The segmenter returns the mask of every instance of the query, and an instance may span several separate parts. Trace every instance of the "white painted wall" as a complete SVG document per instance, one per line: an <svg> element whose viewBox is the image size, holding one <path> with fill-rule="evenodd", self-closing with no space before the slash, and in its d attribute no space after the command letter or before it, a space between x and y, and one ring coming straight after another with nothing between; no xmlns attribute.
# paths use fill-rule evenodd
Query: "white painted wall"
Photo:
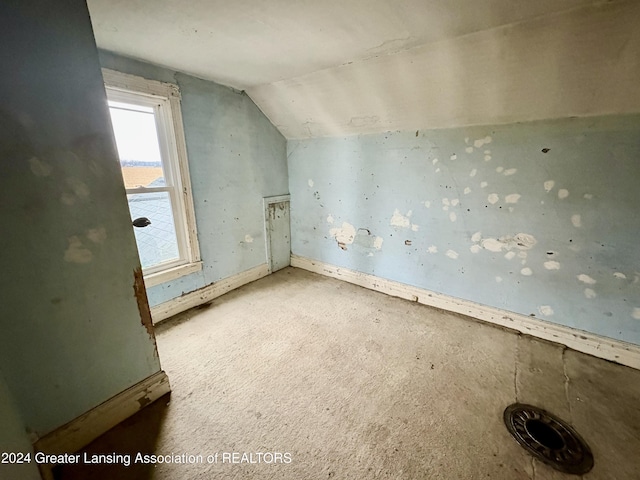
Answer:
<svg viewBox="0 0 640 480"><path fill-rule="evenodd" d="M287 138L300 138L377 133L385 131L511 123L542 119L640 112L640 90L637 86L640 70L639 54L640 50L640 2L633 0L592 5L584 8L479 32L386 55L379 56L248 89L248 94Z"/></svg>
<svg viewBox="0 0 640 480"><path fill-rule="evenodd" d="M294 77L365 58L405 49L591 4L594 0L331 0L316 1L304 0L245 0L238 2L215 0L192 0L188 2L177 0L130 0L123 2L108 0L88 0L97 42L100 48L150 62L241 89Z"/></svg>

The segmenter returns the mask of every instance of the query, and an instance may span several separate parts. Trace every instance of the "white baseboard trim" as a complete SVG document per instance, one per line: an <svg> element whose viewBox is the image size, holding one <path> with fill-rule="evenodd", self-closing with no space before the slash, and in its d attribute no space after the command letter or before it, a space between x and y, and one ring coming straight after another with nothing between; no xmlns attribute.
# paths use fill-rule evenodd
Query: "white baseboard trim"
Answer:
<svg viewBox="0 0 640 480"><path fill-rule="evenodd" d="M551 323L546 321L434 292L367 274L299 256L291 255L291 266L299 268L358 285L366 288L426 305L461 314L483 321L509 328L538 338L564 345L574 350L631 367L640 370L640 346Z"/></svg>
<svg viewBox="0 0 640 480"><path fill-rule="evenodd" d="M164 371L159 371L66 424L34 442L34 450L48 454L60 454L76 452L90 443L95 439L159 398L171 391L168 377ZM53 478L50 470L51 465L39 465L43 479L48 480Z"/></svg>
<svg viewBox="0 0 640 480"><path fill-rule="evenodd" d="M230 291L259 279L269 274L269 266L265 263L227 278L223 279L212 284L168 301L151 308L151 314L154 324L177 314L208 302Z"/></svg>

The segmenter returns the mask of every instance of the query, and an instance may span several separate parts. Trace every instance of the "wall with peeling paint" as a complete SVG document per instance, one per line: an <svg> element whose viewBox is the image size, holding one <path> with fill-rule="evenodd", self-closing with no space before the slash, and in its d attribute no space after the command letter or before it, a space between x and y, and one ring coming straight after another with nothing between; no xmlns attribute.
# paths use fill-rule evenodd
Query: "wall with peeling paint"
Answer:
<svg viewBox="0 0 640 480"><path fill-rule="evenodd" d="M134 272L139 263L110 124L98 58L85 1L69 0L52 7L49 1L4 1L0 24L3 39L0 50L3 74L0 80L0 217L3 233L0 237L3 273L0 277L0 362L8 386L32 440L60 426L160 370L155 344L144 326L134 294Z"/></svg>
<svg viewBox="0 0 640 480"><path fill-rule="evenodd" d="M260 265L266 262L263 197L288 194L288 179L286 159L286 140L260 111L246 94L208 81L102 51L100 57L103 67L156 80L177 83L182 95L182 111L200 247L203 264L202 271L148 289L150 305L156 305Z"/></svg>
<svg viewBox="0 0 640 480"><path fill-rule="evenodd" d="M288 141L288 152L291 205L292 253L468 300L640 345L640 215L636 214L640 199L640 115L557 120L507 125L389 133L359 136Z"/></svg>

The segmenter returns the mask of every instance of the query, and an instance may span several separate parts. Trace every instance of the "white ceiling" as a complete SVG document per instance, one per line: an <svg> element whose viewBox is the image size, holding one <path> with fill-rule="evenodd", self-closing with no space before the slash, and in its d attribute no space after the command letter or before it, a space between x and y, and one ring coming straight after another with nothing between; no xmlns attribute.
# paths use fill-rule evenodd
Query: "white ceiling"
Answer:
<svg viewBox="0 0 640 480"><path fill-rule="evenodd" d="M483 82L492 82L491 66L485 62L500 62L512 54L531 56L535 51L523 51L523 42L533 42L539 48L564 48L560 41L576 38L571 32L562 38L563 18L574 19L587 12L591 16L615 10L620 18L637 12L635 0L612 2L619 6L603 6L603 1L584 0L260 0L88 0L97 43L100 48L245 90L287 138L363 133L401 128L408 128L477 123L478 111L466 116L458 105L448 122L432 121L451 106L440 103L436 110L423 103L447 97L460 90L460 75L466 85L479 73ZM617 34L617 24L608 23L615 38L611 47L621 46L632 32L627 29ZM593 35L587 29L601 30L599 23L578 20L575 26L581 35ZM517 75L518 61L507 58L505 74ZM464 65L452 65L452 61L465 61L470 68L466 73ZM511 40L521 43L511 52ZM552 35L552 42L547 41L538 35ZM439 94L425 97L425 89ZM446 89L452 79L454 84L450 92ZM619 4L631 11L620 12ZM482 95L475 86L473 95Z"/></svg>

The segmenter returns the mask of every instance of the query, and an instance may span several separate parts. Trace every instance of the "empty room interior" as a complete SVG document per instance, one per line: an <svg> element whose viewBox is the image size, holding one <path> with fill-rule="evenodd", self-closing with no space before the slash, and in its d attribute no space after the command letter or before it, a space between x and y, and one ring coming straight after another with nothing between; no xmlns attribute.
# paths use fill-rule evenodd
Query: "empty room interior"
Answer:
<svg viewBox="0 0 640 480"><path fill-rule="evenodd" d="M640 479L640 3L636 0L341 0L300 1L4 0L1 5L0 200L2 271L0 282L0 479L425 479Z"/></svg>

